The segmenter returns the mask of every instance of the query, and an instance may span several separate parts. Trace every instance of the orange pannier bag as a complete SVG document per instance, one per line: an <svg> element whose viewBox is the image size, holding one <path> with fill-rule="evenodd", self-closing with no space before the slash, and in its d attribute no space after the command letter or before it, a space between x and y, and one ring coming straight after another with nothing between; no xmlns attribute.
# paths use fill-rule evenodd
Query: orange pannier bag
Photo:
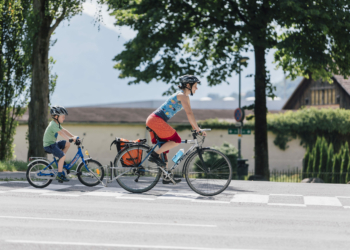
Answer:
<svg viewBox="0 0 350 250"><path fill-rule="evenodd" d="M125 167L136 166L141 163L142 159L142 150L135 149L130 151L126 154L124 154L121 160L122 166ZM132 141L122 138L115 137L117 138L112 142L110 147L114 144L116 144L116 149L117 147L118 154L121 153L129 147L132 146L139 144L145 144L147 140L145 139L139 139Z"/></svg>

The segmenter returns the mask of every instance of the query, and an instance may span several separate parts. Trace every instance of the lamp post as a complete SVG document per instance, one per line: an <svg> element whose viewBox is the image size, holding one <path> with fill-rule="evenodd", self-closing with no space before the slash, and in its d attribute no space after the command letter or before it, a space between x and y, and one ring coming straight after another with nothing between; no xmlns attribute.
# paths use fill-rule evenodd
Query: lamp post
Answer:
<svg viewBox="0 0 350 250"><path fill-rule="evenodd" d="M239 109L241 109L241 63L243 63L249 60L249 57L240 57L239 62ZM241 121L241 124L239 128L238 137L238 159L241 159L241 139L242 129L243 121Z"/></svg>

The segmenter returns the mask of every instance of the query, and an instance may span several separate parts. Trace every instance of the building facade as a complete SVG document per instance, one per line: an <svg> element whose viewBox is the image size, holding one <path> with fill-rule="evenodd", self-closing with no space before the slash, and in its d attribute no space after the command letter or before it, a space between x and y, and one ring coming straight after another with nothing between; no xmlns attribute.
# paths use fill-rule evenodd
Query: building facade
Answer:
<svg viewBox="0 0 350 250"><path fill-rule="evenodd" d="M287 101L283 107L284 110L296 110L305 107L328 108L339 108L350 109L350 80L338 75L334 75L332 79L333 81L332 83L321 81L320 80L316 81L312 79L308 79L304 78L300 83L294 92L291 96Z"/></svg>

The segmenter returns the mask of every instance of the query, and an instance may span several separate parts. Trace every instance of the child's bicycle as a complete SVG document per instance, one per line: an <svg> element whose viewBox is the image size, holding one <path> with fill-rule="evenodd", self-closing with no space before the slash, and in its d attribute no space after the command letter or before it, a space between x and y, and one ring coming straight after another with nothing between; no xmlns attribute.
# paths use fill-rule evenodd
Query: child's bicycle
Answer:
<svg viewBox="0 0 350 250"><path fill-rule="evenodd" d="M87 186L95 186L100 183L104 183L102 181L104 177L104 169L101 164L97 161L92 159L87 151L84 153L89 157L85 159L82 150L84 147L78 137L75 144L78 148L76 155L70 163L64 165L63 172L66 176L70 177L70 174L76 175L81 183ZM56 177L58 172L56 167L54 169L54 162L58 167L58 162L54 156L54 161L50 162L47 158L41 157L30 157L26 177L29 183L34 187L39 188L43 188L48 186ZM81 157L81 162L77 165L76 171L71 170L75 164ZM68 142L74 142L71 138Z"/></svg>
<svg viewBox="0 0 350 250"><path fill-rule="evenodd" d="M202 147L205 137L200 135L197 131L192 131L193 140L182 140L182 143L194 144L187 152L183 154L169 170L160 167L154 163L148 161L148 158L158 145L158 147L164 144L154 132L147 127L149 131L154 133L157 143L153 148L145 144L145 139L141 143L129 142L125 142L127 146L123 150L119 152L111 166L107 166L107 174L105 187L110 182L116 180L122 188L130 192L136 193L140 193L148 191L156 185L162 175L166 180L170 180L173 184L177 184L173 179L172 170L179 166L181 161L186 160L183 166L182 173L191 189L197 193L204 196L211 196L216 195L222 192L227 188L231 181L232 175L232 169L229 159L220 151L207 147ZM202 129L205 131L210 131L210 129ZM161 154L163 159L164 160L163 154Z"/></svg>

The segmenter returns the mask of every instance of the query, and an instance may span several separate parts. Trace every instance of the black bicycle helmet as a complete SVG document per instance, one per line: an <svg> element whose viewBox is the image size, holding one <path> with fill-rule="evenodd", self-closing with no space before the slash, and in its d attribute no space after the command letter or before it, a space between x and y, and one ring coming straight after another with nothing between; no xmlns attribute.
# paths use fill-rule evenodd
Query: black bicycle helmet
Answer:
<svg viewBox="0 0 350 250"><path fill-rule="evenodd" d="M51 107L50 112L51 116L53 116L68 115L68 113L67 111L64 107L60 106L56 106L58 105ZM57 121L59 125L59 129L61 127L60 124L60 123L57 118L52 118Z"/></svg>
<svg viewBox="0 0 350 250"><path fill-rule="evenodd" d="M191 96L193 96L192 90L192 86L196 83L200 83L199 79L196 77L192 75L184 75L179 78L180 82L180 88L183 89L187 88L188 89L191 91ZM186 86L188 85L186 84L190 84L190 88Z"/></svg>
<svg viewBox="0 0 350 250"><path fill-rule="evenodd" d="M59 106L53 106L52 108L51 106L50 113L52 116L59 115L57 116L64 115L68 115L68 114L67 110L63 107Z"/></svg>

